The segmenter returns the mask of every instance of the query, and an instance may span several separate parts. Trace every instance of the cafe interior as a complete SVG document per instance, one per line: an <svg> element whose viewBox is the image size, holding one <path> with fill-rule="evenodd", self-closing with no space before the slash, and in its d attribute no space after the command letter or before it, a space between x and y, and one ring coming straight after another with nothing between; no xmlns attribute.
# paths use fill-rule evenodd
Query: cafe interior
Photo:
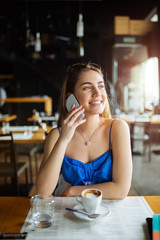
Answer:
<svg viewBox="0 0 160 240"><path fill-rule="evenodd" d="M51 129L57 127L57 121L59 116L58 107L60 99L60 94L65 75L69 65L79 62L90 62L97 63L102 67L107 88L107 93L111 100L110 104L113 118L119 118L126 121L130 129L133 169L132 182L129 196L160 196L160 62L160 2L155 0L138 1L98 0L69 1L47 0L1 0L0 9L0 130L0 198L9 196L30 197L35 194L35 179L43 156L44 144L46 138ZM5 231L12 232L11 224L9 229L4 227Z"/></svg>

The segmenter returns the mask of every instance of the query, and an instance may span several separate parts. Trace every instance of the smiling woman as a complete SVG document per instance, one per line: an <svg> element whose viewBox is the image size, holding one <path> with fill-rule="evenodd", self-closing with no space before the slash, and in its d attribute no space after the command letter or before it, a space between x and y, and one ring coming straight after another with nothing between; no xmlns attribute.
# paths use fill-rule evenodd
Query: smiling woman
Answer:
<svg viewBox="0 0 160 240"><path fill-rule="evenodd" d="M103 191L103 198L123 198L127 196L130 187L132 174L132 162L130 142L130 137L128 125L122 120L116 120L112 119L110 111L109 102L104 81L103 74L99 65L92 63L79 63L71 66L68 71L62 90L60 106L59 110L60 116L58 124L58 128L53 129L49 134L46 140L43 159L41 165L36 181L36 185L37 193L41 193L50 194L54 192L55 195L72 196L79 194L86 188L97 188ZM73 93L80 106L73 103L69 113L66 108L66 100ZM79 118L84 112L85 118Z"/></svg>
<svg viewBox="0 0 160 240"><path fill-rule="evenodd" d="M92 70L80 74L79 81L76 83L75 88L75 95L79 100L80 104L85 108L85 114L92 113L90 112L101 114L103 111L106 104L107 99L105 87L104 82L100 74Z"/></svg>
<svg viewBox="0 0 160 240"><path fill-rule="evenodd" d="M61 99L59 109L60 115L58 123L61 125L61 120L64 119L67 113L66 108L66 99L68 95L68 93L72 93L76 90L74 89L76 85L76 84L80 84L77 86L77 90L82 84L81 89L85 90L89 90L89 87L91 88L92 83L90 80L91 75L90 74L92 73L94 79L94 74L96 74L97 72L96 78L100 79L99 80L99 84L101 84L100 88L101 86L104 90L106 88L105 83L103 78L103 74L100 65L93 63L86 63L88 64L82 63L77 63L70 66L69 66L68 70L68 74L64 82L63 88L61 94ZM107 95L106 104L106 105L103 111L102 116L109 118L111 118L111 112L110 110L108 97ZM86 73L90 70L92 70L89 74L89 79L87 82L86 79L80 83L81 82L78 82L79 77L82 73ZM89 85L88 87L87 84ZM106 94L106 89L105 92Z"/></svg>

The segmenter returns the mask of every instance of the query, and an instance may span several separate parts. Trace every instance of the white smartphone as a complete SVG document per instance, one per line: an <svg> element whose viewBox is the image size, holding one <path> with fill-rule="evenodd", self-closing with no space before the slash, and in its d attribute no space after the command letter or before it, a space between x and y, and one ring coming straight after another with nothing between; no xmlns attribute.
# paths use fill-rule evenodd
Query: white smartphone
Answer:
<svg viewBox="0 0 160 240"><path fill-rule="evenodd" d="M66 107L68 111L69 112L74 102L76 105L76 109L79 105L80 107L80 105L77 100L75 96L73 95L75 94L69 94L71 95L67 98L66 103ZM81 119L83 119L85 115L84 112L80 118Z"/></svg>

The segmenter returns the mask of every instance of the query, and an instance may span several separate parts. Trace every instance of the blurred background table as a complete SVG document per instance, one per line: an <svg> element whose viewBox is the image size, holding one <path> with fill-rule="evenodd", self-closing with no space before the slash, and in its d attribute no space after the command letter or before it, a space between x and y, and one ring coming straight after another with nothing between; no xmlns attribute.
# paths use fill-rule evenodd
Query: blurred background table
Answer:
<svg viewBox="0 0 160 240"><path fill-rule="evenodd" d="M8 131L14 132L13 133L14 144L15 143L19 144L38 143L44 143L45 137L45 133L44 129L38 127L38 130L36 131L32 131L30 135L29 133L27 137L27 133L25 133L25 129L23 132L22 130L20 131L16 130L17 128L18 130L18 126L13 126L12 127L11 126L12 130L11 129L10 131L8 126ZM0 128L0 133L3 134L3 128ZM32 127L33 126L28 126L28 129ZM48 131L52 130L50 129L52 128L48 128L49 129ZM19 126L20 127L22 128L24 126ZM13 129L15 127L15 130L14 130ZM33 127L35 127L34 125ZM27 127L26 130L27 131ZM18 137L19 135L19 139Z"/></svg>
<svg viewBox="0 0 160 240"><path fill-rule="evenodd" d="M17 117L17 115L15 114L11 115L7 114L0 114L0 122L9 122L16 119Z"/></svg>
<svg viewBox="0 0 160 240"><path fill-rule="evenodd" d="M38 168L38 162L39 156L43 155L44 148L44 144L47 134L52 128L53 127L47 127L46 131L38 126L8 126L6 130L5 131L12 132L16 157L17 161L22 158L26 156L28 158L29 162L30 181L31 185L33 183L33 179L32 175L33 169L32 165L34 164L35 166L35 171L37 174ZM0 128L0 134L4 134L4 129L5 128ZM0 141L4 141L5 137L1 136Z"/></svg>
<svg viewBox="0 0 160 240"><path fill-rule="evenodd" d="M4 99L0 98L0 102L15 103L29 103L40 102L38 103L44 102L44 109L47 115L51 115L52 113L52 98L50 97L46 97L34 96L36 97L32 96L34 97L20 97L6 98Z"/></svg>

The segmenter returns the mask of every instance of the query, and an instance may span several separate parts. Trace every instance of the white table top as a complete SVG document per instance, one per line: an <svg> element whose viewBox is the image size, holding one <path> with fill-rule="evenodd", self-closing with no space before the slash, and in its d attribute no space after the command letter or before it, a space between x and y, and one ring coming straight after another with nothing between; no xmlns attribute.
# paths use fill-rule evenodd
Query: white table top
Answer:
<svg viewBox="0 0 160 240"><path fill-rule="evenodd" d="M32 133L13 133L13 140L24 140L31 139L33 135ZM0 140L11 140L11 137L9 136L0 136Z"/></svg>
<svg viewBox="0 0 160 240"><path fill-rule="evenodd" d="M85 221L78 218L71 212L69 212L64 208L68 207L73 208L78 203L75 198L55 197L55 217L53 225L51 227L43 229L34 228L32 224L31 212L29 211L28 215L22 228L20 232L28 232L27 240L46 240L50 239L63 240L78 240L82 239L93 240L101 239L99 240L107 239L111 240L113 239L130 240L128 239L137 240L143 240L150 239L146 222L146 217L153 217L153 212L143 197L128 197L123 200L103 200L102 203L110 209L111 213L107 216L98 220L90 221Z"/></svg>
<svg viewBox="0 0 160 240"><path fill-rule="evenodd" d="M24 131L28 131L26 130L34 131L38 131L39 127L40 126L5 126L7 127L3 127L2 130L3 132L3 130L7 130L12 132L16 132L21 131L19 132Z"/></svg>
<svg viewBox="0 0 160 240"><path fill-rule="evenodd" d="M9 114L1 114L0 112L0 118L4 119L3 118L9 117Z"/></svg>

